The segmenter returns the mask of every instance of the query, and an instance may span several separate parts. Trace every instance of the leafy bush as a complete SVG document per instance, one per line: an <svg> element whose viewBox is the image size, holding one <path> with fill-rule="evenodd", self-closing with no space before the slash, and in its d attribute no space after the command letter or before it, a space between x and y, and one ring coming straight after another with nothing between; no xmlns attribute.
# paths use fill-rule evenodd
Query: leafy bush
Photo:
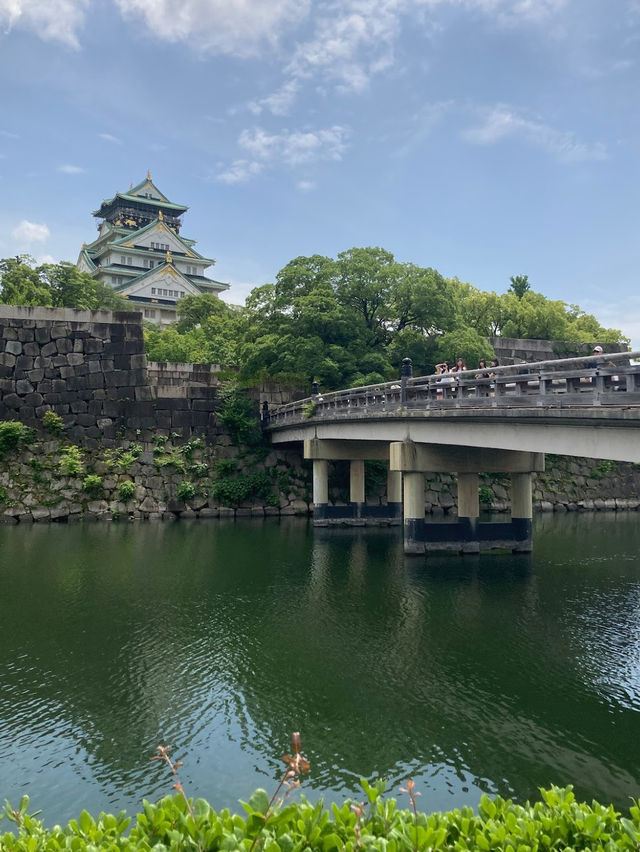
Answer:
<svg viewBox="0 0 640 852"><path fill-rule="evenodd" d="M231 381L224 384L219 391L219 407L217 413L217 419L225 428L234 444L239 445L243 444L250 445L261 443L262 436L257 403L249 399L244 390L239 387L236 382Z"/></svg>
<svg viewBox="0 0 640 852"><path fill-rule="evenodd" d="M269 852L292 852L299 849L314 852L428 852L439 849L454 852L501 850L557 850L637 850L640 843L640 806L634 801L628 817L622 816L610 805L578 803L570 787L541 790L542 800L521 805L499 797L482 796L477 812L470 807L428 814L417 810L412 781L400 792L409 794L411 808L399 808L395 798L383 798L384 782L362 783L367 804L346 803L325 808L323 801L291 803L279 809L270 807L267 792L258 789L244 805L245 815L232 815L227 809L216 812L204 799L187 800L180 795L168 796L153 804L146 801L133 822L122 812L116 816L102 813L95 820L85 811L63 827L44 828L41 821L28 813L29 799L25 795L15 812L7 802L4 814L18 829L0 836L2 852L34 852L38 850L88 852L144 852L150 849L175 850L242 850L265 849Z"/></svg>
<svg viewBox="0 0 640 852"><path fill-rule="evenodd" d="M134 497L136 488L135 484L130 479L121 483L118 488L120 500L123 502L127 502Z"/></svg>
<svg viewBox="0 0 640 852"><path fill-rule="evenodd" d="M69 476L75 476L83 473L84 457L82 450L77 445L72 445L63 449L59 463L59 469L62 474Z"/></svg>
<svg viewBox="0 0 640 852"><path fill-rule="evenodd" d="M44 414L42 420L42 424L44 429L51 434L56 435L61 435L64 430L64 423L62 417L53 411L48 409Z"/></svg>
<svg viewBox="0 0 640 852"><path fill-rule="evenodd" d="M102 477L96 474L88 474L83 481L82 487L84 492L96 498L103 496L103 482Z"/></svg>
<svg viewBox="0 0 640 852"><path fill-rule="evenodd" d="M105 463L110 471L116 468L123 472L127 472L130 467L137 459L141 455L143 451L142 447L138 444L131 444L128 449L121 448L107 449L105 452Z"/></svg>
<svg viewBox="0 0 640 852"><path fill-rule="evenodd" d="M191 481L184 480L179 483L177 490L177 497L182 500L188 500L193 499L196 495L197 491L196 487Z"/></svg>
<svg viewBox="0 0 640 852"><path fill-rule="evenodd" d="M492 505L494 500L494 493L492 489L489 485L485 484L480 484L478 488L478 495L479 503L483 505L488 506Z"/></svg>
<svg viewBox="0 0 640 852"><path fill-rule="evenodd" d="M186 470L185 458L173 452L156 456L154 460L155 464L158 468L162 468L170 466L174 467L176 471L184 473Z"/></svg>
<svg viewBox="0 0 640 852"><path fill-rule="evenodd" d="M206 477L209 471L208 466L206 462L195 462L190 466L189 471L197 478L202 478Z"/></svg>
<svg viewBox="0 0 640 852"><path fill-rule="evenodd" d="M212 496L221 504L226 506L235 507L243 503L258 499L266 500L269 496L272 488L272 479L266 471L256 471L247 475L228 476L215 480L212 489Z"/></svg>
<svg viewBox="0 0 640 852"><path fill-rule="evenodd" d="M32 441L34 436L34 431L19 421L2 421L0 424L0 458L4 457L7 452L17 450L23 447Z"/></svg>

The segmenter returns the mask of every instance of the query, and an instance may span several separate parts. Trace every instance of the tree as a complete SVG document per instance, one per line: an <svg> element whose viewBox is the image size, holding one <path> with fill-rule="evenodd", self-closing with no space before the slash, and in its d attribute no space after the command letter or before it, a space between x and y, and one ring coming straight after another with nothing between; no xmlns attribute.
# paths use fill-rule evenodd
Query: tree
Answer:
<svg viewBox="0 0 640 852"><path fill-rule="evenodd" d="M477 366L480 359L490 360L496 355L486 338L471 328L460 327L443 335L438 343L438 354L440 362L445 360L453 364L457 358L462 358L469 369L473 369Z"/></svg>
<svg viewBox="0 0 640 852"><path fill-rule="evenodd" d="M35 260L27 255L22 255L15 258L7 258L0 260L0 301L5 304L40 306L49 306L53 304L52 295L48 287L42 282L38 273L34 266Z"/></svg>
<svg viewBox="0 0 640 852"><path fill-rule="evenodd" d="M197 295L187 295L178 302L178 308L179 320L177 324L178 332L183 333L203 325L208 318L215 314L223 315L231 309L216 295L208 293Z"/></svg>
<svg viewBox="0 0 640 852"><path fill-rule="evenodd" d="M128 303L111 288L97 281L89 274L78 270L76 266L68 262L35 266L35 260L26 254L18 257L0 260L0 301L5 304L62 307L95 310L99 309L118 310L128 310Z"/></svg>
<svg viewBox="0 0 640 852"><path fill-rule="evenodd" d="M528 281L528 275L517 275L509 277L511 282L509 290L515 294L518 299L522 298L526 292L530 291L531 287Z"/></svg>

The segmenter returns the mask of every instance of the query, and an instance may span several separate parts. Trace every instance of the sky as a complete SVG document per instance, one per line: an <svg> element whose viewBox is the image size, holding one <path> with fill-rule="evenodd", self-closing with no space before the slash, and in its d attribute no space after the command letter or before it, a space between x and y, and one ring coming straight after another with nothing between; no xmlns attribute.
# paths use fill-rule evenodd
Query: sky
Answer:
<svg viewBox="0 0 640 852"><path fill-rule="evenodd" d="M240 304L253 287L270 282L288 261L300 255L334 255L353 246L382 246L401 260L434 268L486 290L506 291L511 275L527 274L534 290L594 312L603 325L622 329L640 350L640 108L640 0L121 0L0 0L0 257L27 252L38 258L76 261L82 243L95 239L97 221L91 214L101 202L151 174L156 185L172 201L189 205L181 230L205 256L217 259L211 277L231 283L226 299Z"/></svg>

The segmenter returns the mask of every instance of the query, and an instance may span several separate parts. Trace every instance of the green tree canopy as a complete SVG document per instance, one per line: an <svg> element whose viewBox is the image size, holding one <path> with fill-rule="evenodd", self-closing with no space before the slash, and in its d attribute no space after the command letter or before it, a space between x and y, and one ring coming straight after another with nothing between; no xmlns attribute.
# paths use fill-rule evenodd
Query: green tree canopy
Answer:
<svg viewBox="0 0 640 852"><path fill-rule="evenodd" d="M34 259L26 254L15 258L0 259L0 302L5 304L62 307L95 310L99 309L118 310L130 310L128 303L108 286L97 281L87 273L79 271L75 265L67 262L56 264L48 263L37 265Z"/></svg>

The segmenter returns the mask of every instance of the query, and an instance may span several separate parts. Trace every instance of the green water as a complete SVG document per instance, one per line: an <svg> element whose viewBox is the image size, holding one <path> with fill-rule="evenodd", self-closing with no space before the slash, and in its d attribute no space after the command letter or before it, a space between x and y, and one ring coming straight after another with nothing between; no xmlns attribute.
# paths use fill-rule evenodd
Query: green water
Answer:
<svg viewBox="0 0 640 852"><path fill-rule="evenodd" d="M158 744L171 744L185 763L181 780L189 793L232 808L256 786L271 788L292 730L299 730L313 769L303 784L308 797L342 798L357 791L358 777L386 776L394 790L408 775L416 779L426 809L476 804L482 791L530 798L539 785L575 783L579 794L624 805L640 788L640 518L639 514L542 516L536 520L534 556L405 558L397 530L315 530L304 521L268 521L0 527L0 799L28 793L48 824L77 815L81 809L136 809L142 797L155 798L172 788L162 766L149 760Z"/></svg>

